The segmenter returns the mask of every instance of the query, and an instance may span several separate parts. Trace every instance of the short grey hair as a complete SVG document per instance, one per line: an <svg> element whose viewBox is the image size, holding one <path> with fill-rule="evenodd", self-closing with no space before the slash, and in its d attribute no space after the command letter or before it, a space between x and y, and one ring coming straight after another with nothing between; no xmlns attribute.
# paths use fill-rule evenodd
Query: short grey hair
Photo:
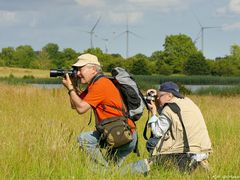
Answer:
<svg viewBox="0 0 240 180"><path fill-rule="evenodd" d="M97 74L98 73L102 73L103 71L102 72L102 67L100 65L94 64L89 64L91 63L87 64L86 66L91 67L96 67Z"/></svg>
<svg viewBox="0 0 240 180"><path fill-rule="evenodd" d="M96 69L98 73L102 73L103 71L102 72L102 67L99 65L95 65Z"/></svg>

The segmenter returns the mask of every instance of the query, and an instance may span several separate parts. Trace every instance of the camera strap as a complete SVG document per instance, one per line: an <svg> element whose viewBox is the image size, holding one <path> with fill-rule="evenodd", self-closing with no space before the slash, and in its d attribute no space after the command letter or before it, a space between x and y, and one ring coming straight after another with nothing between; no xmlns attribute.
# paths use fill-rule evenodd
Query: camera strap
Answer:
<svg viewBox="0 0 240 180"><path fill-rule="evenodd" d="M163 107L163 108L167 106L175 113L176 113L179 118L181 124L183 128L183 137L184 147L184 151L183 153L189 152L190 148L189 149L189 144L186 131L185 126L183 122L181 114L181 110L179 106L175 103L166 103ZM147 134L147 128L149 117L149 113L148 115L148 119L145 125L145 126L144 130L143 135L146 141L147 139L148 141ZM162 141L160 145L159 150L160 150L163 144L164 139L162 136L161 141ZM152 136L152 131L151 133L151 138Z"/></svg>

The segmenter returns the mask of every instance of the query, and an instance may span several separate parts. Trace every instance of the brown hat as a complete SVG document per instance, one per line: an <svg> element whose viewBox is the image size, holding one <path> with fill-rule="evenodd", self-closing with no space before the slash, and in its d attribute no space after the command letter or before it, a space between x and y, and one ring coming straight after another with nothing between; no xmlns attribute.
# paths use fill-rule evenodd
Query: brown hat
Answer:
<svg viewBox="0 0 240 180"><path fill-rule="evenodd" d="M94 55L87 53L88 54L83 54L78 57L78 61L76 63L71 66L76 67L81 67L86 65L87 64L93 64L100 65L100 64L97 57Z"/></svg>

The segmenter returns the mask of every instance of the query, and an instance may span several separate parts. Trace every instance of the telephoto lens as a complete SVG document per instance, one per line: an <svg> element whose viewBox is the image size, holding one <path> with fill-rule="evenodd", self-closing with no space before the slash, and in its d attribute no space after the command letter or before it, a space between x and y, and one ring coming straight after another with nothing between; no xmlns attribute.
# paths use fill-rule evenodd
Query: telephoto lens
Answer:
<svg viewBox="0 0 240 180"><path fill-rule="evenodd" d="M77 69L72 69L70 70L58 68L56 69L50 69L50 77L65 77L68 72L68 75L71 77L76 77L77 75Z"/></svg>

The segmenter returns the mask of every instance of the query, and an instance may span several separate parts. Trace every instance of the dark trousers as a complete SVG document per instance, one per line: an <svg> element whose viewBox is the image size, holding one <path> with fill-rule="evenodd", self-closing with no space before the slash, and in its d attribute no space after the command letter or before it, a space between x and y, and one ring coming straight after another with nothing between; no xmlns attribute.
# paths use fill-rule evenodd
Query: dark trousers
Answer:
<svg viewBox="0 0 240 180"><path fill-rule="evenodd" d="M183 153L179 153L175 154L163 154L155 156L151 156L148 160L150 162L154 164L161 164L162 166L166 166L174 164L175 165L176 165L180 172L186 173L190 173L196 169L199 164L195 159L191 158L191 154Z"/></svg>
<svg viewBox="0 0 240 180"><path fill-rule="evenodd" d="M177 165L177 166L181 172L191 172L196 169L199 163L194 159L190 157L192 156L191 154L183 153L178 153L176 154L164 154L156 156L152 156L149 158L149 162L156 164L161 164L165 165L170 163L171 162L172 162ZM146 144L146 147L149 153L152 155L154 149L158 143L160 139L161 138L152 137L150 138L149 138Z"/></svg>

